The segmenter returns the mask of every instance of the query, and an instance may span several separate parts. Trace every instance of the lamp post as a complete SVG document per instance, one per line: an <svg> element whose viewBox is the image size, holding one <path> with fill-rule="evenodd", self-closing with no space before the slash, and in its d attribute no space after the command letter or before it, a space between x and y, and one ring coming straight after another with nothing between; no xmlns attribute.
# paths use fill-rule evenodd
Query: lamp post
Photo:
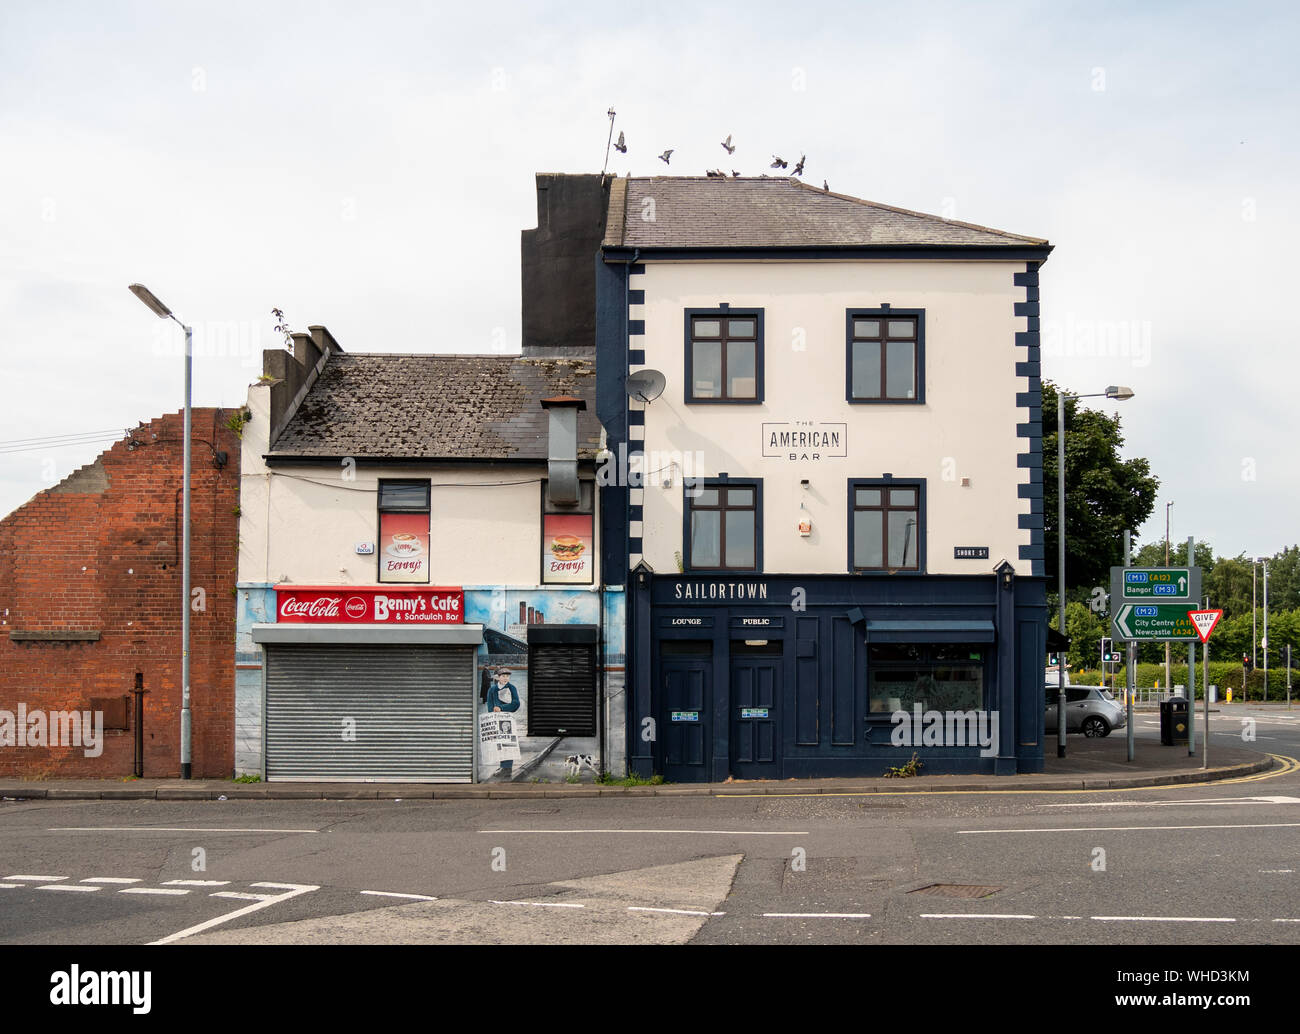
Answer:
<svg viewBox="0 0 1300 1034"><path fill-rule="evenodd" d="M1259 560L1263 568L1263 636L1260 643L1263 656L1264 688L1262 698L1266 703L1268 696L1268 664L1269 660L1268 641L1268 558L1262 557Z"/></svg>
<svg viewBox="0 0 1300 1034"><path fill-rule="evenodd" d="M182 612L182 695L180 753L181 779L191 779L190 636L190 589L191 435L192 337L192 328L182 322L143 284L131 284L128 289L143 303L160 318L170 318L183 328L185 337L184 375L183 486L183 532L182 573L183 589Z"/></svg>
<svg viewBox="0 0 1300 1034"><path fill-rule="evenodd" d="M1073 399L1104 397L1120 400L1126 400L1134 396L1132 389L1124 386L1109 386L1103 393L1071 394L1057 387L1058 486L1058 570L1059 632L1064 637L1066 628L1065 567L1066 512L1065 501L1065 412L1064 401L1067 396ZM1058 693L1058 758L1066 757L1066 687L1065 676L1066 654L1058 651L1057 658Z"/></svg>
<svg viewBox="0 0 1300 1034"><path fill-rule="evenodd" d="M1168 567L1170 559L1170 510L1174 502L1169 500L1166 504L1166 535L1164 564ZM1166 640L1165 674L1166 678L1164 688L1167 697L1171 691L1171 679L1170 675L1171 665L1171 655L1170 642ZM1192 560L1189 558L1189 566Z"/></svg>

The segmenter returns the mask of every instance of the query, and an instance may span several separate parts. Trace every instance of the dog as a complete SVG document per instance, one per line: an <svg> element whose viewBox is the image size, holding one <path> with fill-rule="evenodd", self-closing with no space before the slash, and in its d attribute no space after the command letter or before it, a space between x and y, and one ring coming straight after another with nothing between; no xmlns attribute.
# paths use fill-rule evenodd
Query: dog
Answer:
<svg viewBox="0 0 1300 1034"><path fill-rule="evenodd" d="M565 760L566 773L571 776L579 775L583 767L590 769L595 775L599 776L599 771L594 762L594 756L590 754L576 754L567 756Z"/></svg>

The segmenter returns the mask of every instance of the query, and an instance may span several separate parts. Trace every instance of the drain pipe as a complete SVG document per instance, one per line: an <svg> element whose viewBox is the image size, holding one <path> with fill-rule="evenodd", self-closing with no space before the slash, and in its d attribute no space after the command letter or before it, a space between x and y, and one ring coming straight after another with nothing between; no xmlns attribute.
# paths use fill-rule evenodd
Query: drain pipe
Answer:
<svg viewBox="0 0 1300 1034"><path fill-rule="evenodd" d="M134 687L132 691L134 698L134 735L133 774L138 778L143 778L143 753L144 749L143 726L143 697L146 692L143 687L143 676L142 672L136 672Z"/></svg>

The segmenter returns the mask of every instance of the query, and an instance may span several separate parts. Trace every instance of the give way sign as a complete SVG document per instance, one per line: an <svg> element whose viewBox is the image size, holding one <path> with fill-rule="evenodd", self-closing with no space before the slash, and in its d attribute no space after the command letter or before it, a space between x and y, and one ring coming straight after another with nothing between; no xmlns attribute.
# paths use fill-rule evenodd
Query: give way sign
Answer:
<svg viewBox="0 0 1300 1034"><path fill-rule="evenodd" d="M1201 641L1205 643L1222 615L1223 610L1211 610L1188 611L1188 617L1193 624Z"/></svg>

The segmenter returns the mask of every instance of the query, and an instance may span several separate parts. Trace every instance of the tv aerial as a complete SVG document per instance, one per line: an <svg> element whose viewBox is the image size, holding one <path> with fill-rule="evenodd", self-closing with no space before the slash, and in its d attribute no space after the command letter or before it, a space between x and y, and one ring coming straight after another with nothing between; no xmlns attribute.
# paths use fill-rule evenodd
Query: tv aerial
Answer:
<svg viewBox="0 0 1300 1034"><path fill-rule="evenodd" d="M626 392L631 399L645 403L650 403L659 397L663 392L666 386L666 376L656 369L644 369L628 376L626 383Z"/></svg>

